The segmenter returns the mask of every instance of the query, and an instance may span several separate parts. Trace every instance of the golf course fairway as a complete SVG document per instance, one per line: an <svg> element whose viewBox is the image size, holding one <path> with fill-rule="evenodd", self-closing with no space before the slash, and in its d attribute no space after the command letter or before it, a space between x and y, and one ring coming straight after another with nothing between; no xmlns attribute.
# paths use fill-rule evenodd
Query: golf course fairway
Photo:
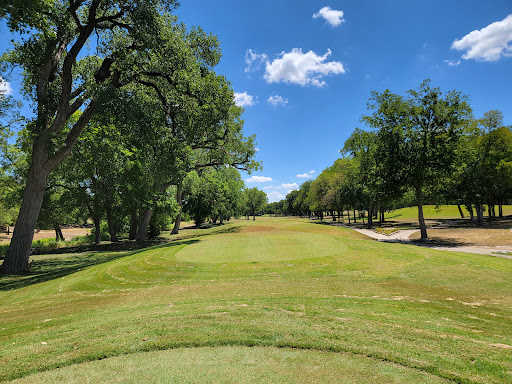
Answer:
<svg viewBox="0 0 512 384"><path fill-rule="evenodd" d="M408 245L375 242L349 229L317 224L306 219L259 217L255 220L233 220L224 225L200 230L188 229L151 248L126 251L93 251L36 256L29 276L0 276L0 380L24 383L161 382L237 382L454 383L511 383L512 376L512 260L489 256L440 251Z"/></svg>

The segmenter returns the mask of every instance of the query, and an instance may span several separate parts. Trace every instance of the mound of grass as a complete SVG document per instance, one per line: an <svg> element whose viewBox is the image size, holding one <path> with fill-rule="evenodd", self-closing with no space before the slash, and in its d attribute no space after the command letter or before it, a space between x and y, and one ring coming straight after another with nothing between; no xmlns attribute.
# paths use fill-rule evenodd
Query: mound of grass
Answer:
<svg viewBox="0 0 512 384"><path fill-rule="evenodd" d="M66 383L73 384L111 382L134 383L157 383L162 381L176 383L206 383L210 382L245 383L324 383L342 382L348 384L366 382L387 384L398 383L445 383L446 381L420 371L411 370L398 365L348 354L269 347L227 347L180 348L173 350L132 354L63 368L36 374L14 381L13 384L33 383L40 384Z"/></svg>
<svg viewBox="0 0 512 384"><path fill-rule="evenodd" d="M282 218L258 218L257 222L236 221L225 226L181 233L186 238L140 250L82 253L80 261L94 256L96 262L74 267L55 276L41 269L41 277L20 285L15 282L26 277L0 277L0 380L8 380L48 371L33 378L58 377L60 366L68 372L88 372L95 378L111 366L116 377L123 379L123 371L156 363L156 383L174 375L171 368L164 367L180 360L187 377L215 379L244 377L244 367L252 363L255 369L247 369L247 381L266 370L272 379L289 381L286 371L297 372L294 360L312 370L325 360L325 367L317 372L328 381L334 371L338 377L349 377L354 372L354 382L414 382L503 383L512 381L512 311L511 260L479 255L451 253L407 245L369 241L349 229L316 225L303 220ZM49 259L57 266L76 259L78 255L54 255L34 260L33 267ZM224 369L238 353L243 364L227 377ZM285 236L297 236L306 246L307 252L285 243ZM271 249L273 257L256 258L257 252L242 244L249 242L253 248ZM287 353L288 349L304 351L287 362L281 353ZM82 363L106 359L89 370ZM218 371L210 367L218 349ZM146 352L171 350L159 357ZM289 246L284 248L266 245L273 242ZM321 250L324 240L329 251ZM213 353L202 347L215 347Z"/></svg>

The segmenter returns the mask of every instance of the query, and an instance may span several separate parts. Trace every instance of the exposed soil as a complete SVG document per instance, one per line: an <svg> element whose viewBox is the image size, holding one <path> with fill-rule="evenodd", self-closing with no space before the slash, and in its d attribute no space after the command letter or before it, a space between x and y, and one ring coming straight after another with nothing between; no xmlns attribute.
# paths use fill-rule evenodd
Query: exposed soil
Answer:
<svg viewBox="0 0 512 384"><path fill-rule="evenodd" d="M80 236L84 236L90 233L90 228L72 227L70 228L62 228L62 232L65 240L69 240L75 237ZM42 230L34 233L34 241L46 238L55 238L55 230ZM9 243L12 236L12 232L13 228L11 226L11 232L9 235L6 233L0 233L0 244Z"/></svg>

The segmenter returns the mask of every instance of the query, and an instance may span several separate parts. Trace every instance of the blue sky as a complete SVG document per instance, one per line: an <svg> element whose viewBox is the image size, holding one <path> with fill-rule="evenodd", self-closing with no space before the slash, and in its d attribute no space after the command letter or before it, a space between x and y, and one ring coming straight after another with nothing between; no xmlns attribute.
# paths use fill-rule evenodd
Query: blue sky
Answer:
<svg viewBox="0 0 512 384"><path fill-rule="evenodd" d="M512 0L477 1L473 0L423 1L399 0L303 1L279 0L239 1L184 0L176 12L182 22L190 26L198 26L218 36L221 43L223 58L216 70L231 81L239 103L244 103L245 133L257 135L258 148L257 159L263 162L263 171L253 174L256 178L243 174L249 188L254 186L266 190L270 201L279 200L304 181L315 176L340 156L339 150L355 127L365 128L359 118L367 112L366 105L372 90L402 93L419 85L423 79L430 78L433 84L445 91L455 89L469 96L476 118L491 109L503 110L506 124L512 125L512 15ZM7 48L10 37L6 27L0 24L0 52ZM19 85L15 76L9 85L16 96Z"/></svg>
<svg viewBox="0 0 512 384"><path fill-rule="evenodd" d="M257 158L263 162L263 171L255 174L262 182L248 182L247 186L265 189L271 201L280 200L289 190L308 179L297 175L314 177L340 156L339 150L355 127L365 128L359 118L367 112L366 105L372 90L382 91L386 89L399 93L418 86L423 79L430 78L433 85L446 91L455 89L469 96L476 118L491 109L503 110L506 124L512 124L512 18L512 1L437 0L425 1L398 0L318 1L261 0L256 2L234 1L189 0L183 2L176 14L188 25L199 25L204 29L217 35L221 42L223 58L216 71L226 75L245 104L245 129L248 134L256 134L259 150ZM249 68L246 58L253 61Z"/></svg>

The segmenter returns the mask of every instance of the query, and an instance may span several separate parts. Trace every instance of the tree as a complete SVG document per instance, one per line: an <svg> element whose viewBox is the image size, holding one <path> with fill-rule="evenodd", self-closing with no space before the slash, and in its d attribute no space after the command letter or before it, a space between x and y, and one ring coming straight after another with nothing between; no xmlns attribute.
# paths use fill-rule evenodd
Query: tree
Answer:
<svg viewBox="0 0 512 384"><path fill-rule="evenodd" d="M255 220L256 213L263 209L267 203L268 199L266 193L256 188L245 189L246 202L248 213L253 214L253 220Z"/></svg>
<svg viewBox="0 0 512 384"><path fill-rule="evenodd" d="M135 3L127 0L77 0L68 2L63 0L45 1L30 0L18 8L4 1L0 6L0 15L6 16L11 30L30 30L30 34L22 34L22 39L5 57L10 64L20 66L24 75L24 89L27 96L33 99L36 117L29 127L32 145L29 170L24 195L10 247L1 268L3 273L21 273L27 269L33 233L41 206L48 176L69 155L81 132L98 108L109 99L109 94L131 82L151 49L159 49L164 38L169 39L163 9L175 6L174 0L142 0ZM84 112L70 129L66 129L69 118L80 109ZM97 47L96 54L87 49L87 43L94 33Z"/></svg>
<svg viewBox="0 0 512 384"><path fill-rule="evenodd" d="M417 90L409 90L407 98L394 94L387 90L382 93L373 92L368 107L374 114L361 118L370 126L377 129L377 137L376 163L385 190L396 192L407 187L414 188L416 195L416 201L422 241L428 238L423 212L423 189L439 182L446 174L451 172L455 162L457 145L466 121L471 117L471 110L466 97L453 90L443 95L439 88L430 88L430 80L425 80Z"/></svg>

